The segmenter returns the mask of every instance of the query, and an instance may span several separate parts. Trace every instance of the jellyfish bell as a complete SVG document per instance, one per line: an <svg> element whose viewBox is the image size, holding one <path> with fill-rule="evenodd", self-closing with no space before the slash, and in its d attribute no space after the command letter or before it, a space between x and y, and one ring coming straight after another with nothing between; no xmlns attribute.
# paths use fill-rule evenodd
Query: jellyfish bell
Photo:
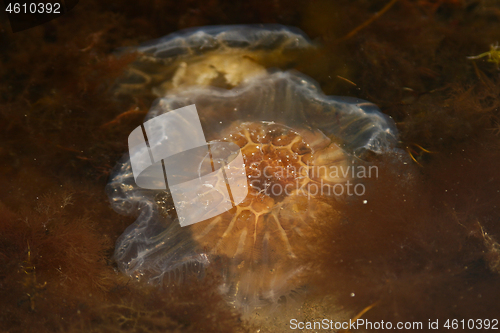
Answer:
<svg viewBox="0 0 500 333"><path fill-rule="evenodd" d="M298 61L307 57L316 47L303 32L298 29L275 24L259 25L211 26L187 29L144 44L136 48L122 49L122 53L132 51L138 54L136 61L126 70L126 75L119 80L115 88L115 93L119 95L129 95L145 89L150 90L158 97L162 97L169 92L191 86L216 86L224 88L232 88L257 76L266 75L266 68L290 68Z"/></svg>
<svg viewBox="0 0 500 333"><path fill-rule="evenodd" d="M139 55L126 77L116 84L121 94L136 89L153 89L162 96L155 101L145 119L149 120L188 105L196 105L203 132L209 144L228 142L240 147L248 180L248 195L235 207L203 221L184 227L180 226L170 190L141 189L135 182L129 157L125 156L116 168L106 189L113 208L123 215L137 215L136 221L124 231L116 243L115 258L121 272L158 285L180 282L188 272L202 273L206 266L217 267L222 276L220 291L237 308L248 310L276 303L305 285L301 275L305 267L297 261L297 253L315 244L306 244L304 236L324 221L324 215L335 216L346 198L345 186L357 181L354 174L345 171L363 164L363 157L368 151L379 155L396 148L397 132L394 123L372 103L354 98L326 96L312 79L294 70L282 71L268 66L286 66L295 55L315 47L302 32L277 25L265 26L231 26L202 28L174 34L137 48ZM186 195L184 203L195 216L204 208L192 203L196 195ZM167 122L163 124L165 131L174 130L175 124ZM200 166L194 163L186 167L196 171Z"/></svg>

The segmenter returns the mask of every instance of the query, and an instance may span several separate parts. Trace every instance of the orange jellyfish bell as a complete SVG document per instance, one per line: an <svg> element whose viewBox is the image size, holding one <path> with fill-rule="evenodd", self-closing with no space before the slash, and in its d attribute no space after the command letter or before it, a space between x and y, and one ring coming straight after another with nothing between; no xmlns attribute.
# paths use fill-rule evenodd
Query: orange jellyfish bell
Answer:
<svg viewBox="0 0 500 333"><path fill-rule="evenodd" d="M248 193L241 203L218 215L184 227L180 226L169 187L164 190L142 189L135 183L130 158L127 154L117 167L106 189L113 207L120 214L139 216L116 242L115 258L121 271L128 275L163 285L179 281L190 271L201 272L210 264L222 273L223 281L219 290L236 307L247 310L273 303L302 287L301 272L305 268L298 263L296 253L315 244L305 244L305 235L322 222L322 216L336 213L340 201L349 199L349 190L358 183L351 169L362 163L358 158L368 151L380 154L396 148L397 132L392 120L380 112L374 104L353 98L325 96L313 80L295 71L266 70L267 66L284 64L294 52L314 48L307 37L300 31L276 25L264 26L230 26L202 28L172 35L138 48L140 56L126 77L116 85L119 93L132 92L140 86L155 90L161 97L155 102L147 116L147 120L188 105L195 104L204 134L209 142L230 142L240 147L247 179ZM203 206L190 205L193 215ZM200 165L193 164L185 166L195 172ZM167 123L163 125L166 131L176 125Z"/></svg>

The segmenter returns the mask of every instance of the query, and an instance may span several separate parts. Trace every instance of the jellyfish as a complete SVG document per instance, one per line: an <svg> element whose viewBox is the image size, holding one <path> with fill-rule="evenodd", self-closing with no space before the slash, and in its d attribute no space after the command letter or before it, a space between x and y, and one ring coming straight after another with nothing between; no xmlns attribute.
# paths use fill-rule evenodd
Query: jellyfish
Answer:
<svg viewBox="0 0 500 333"><path fill-rule="evenodd" d="M354 98L324 95L315 80L294 70L283 70L306 52L313 51L317 46L300 30L279 25L205 27L182 31L137 47L138 58L115 87L118 95L132 94L139 89L148 89L159 96L150 109L145 121L189 105L195 104L206 140L212 144L224 142L233 144L240 148L248 181L248 194L238 205L218 215L187 226L181 226L170 189L144 189L136 184L129 155L125 154L114 170L106 189L113 209L120 214L137 216L135 222L126 229L117 241L114 256L120 270L126 275L164 287L172 283L180 283L190 272L202 277L205 269L210 266L221 273L220 293L235 307L246 311L278 302L304 287L302 276L305 267L297 259L297 253L315 245L306 243L306 235L325 221L324 216L335 216L342 202L350 199L345 188L361 181L347 170L364 165L367 154L383 154L396 149L397 131L393 121L370 102ZM193 196L186 196L185 201L195 215L201 208L191 202ZM164 131L175 131L175 122L165 122ZM194 172L201 166L194 163L187 166Z"/></svg>

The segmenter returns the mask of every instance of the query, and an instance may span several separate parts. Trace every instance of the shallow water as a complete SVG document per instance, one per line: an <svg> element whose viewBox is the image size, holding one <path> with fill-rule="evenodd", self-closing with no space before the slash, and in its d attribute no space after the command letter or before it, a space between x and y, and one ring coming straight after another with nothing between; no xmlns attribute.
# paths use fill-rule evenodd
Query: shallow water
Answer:
<svg viewBox="0 0 500 333"><path fill-rule="evenodd" d="M474 60L466 58L488 52L498 39L499 9L497 1L399 1L381 16L347 39L341 38L379 12L389 1L329 1L272 3L166 2L81 3L64 16L38 27L13 34L3 19L0 34L1 73L4 79L0 85L0 185L0 279L1 307L0 326L5 331L45 332L130 331L146 328L152 331L243 331L251 327L261 331L290 331L290 320L349 319L374 304L362 317L375 321L417 321L425 323L439 319L441 329L449 318L498 318L498 243L500 232L498 225L498 153L499 83L497 64L492 56ZM395 121L399 134L398 148L411 155L415 160L379 159L365 151L367 158L380 168L377 179L366 180L366 194L362 199L350 201L344 214L325 217L324 221L342 221L319 228L298 260L311 266L304 276L308 290L300 289L297 301L279 302L283 311L259 312L243 323L218 295L221 280L207 275L202 284L197 280L161 291L126 278L112 259L116 240L136 219L115 214L104 191L110 171L127 149L127 134L142 123L156 96L172 88L167 84L152 92L140 92L129 98L115 96L115 81L134 60L134 56L117 58L117 51L190 27L249 23L278 23L302 28L318 48L311 54L282 57L270 66L298 71L314 79L325 94L347 96L371 101ZM228 80L215 80L221 89L241 81L236 75ZM262 68L250 65L247 72L259 75ZM255 58L267 63L276 57L265 58L256 53ZM191 82L178 79L177 86ZM316 126L328 125L314 120Z"/></svg>

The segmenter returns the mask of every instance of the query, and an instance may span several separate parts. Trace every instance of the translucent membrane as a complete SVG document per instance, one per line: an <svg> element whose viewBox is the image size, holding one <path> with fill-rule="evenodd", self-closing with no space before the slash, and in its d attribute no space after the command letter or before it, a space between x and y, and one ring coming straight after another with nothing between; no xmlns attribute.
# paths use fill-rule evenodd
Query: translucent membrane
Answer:
<svg viewBox="0 0 500 333"><path fill-rule="evenodd" d="M115 92L119 95L128 95L144 89L148 89L160 97L164 96L166 92L180 86L199 85L215 85L227 88L235 86L255 76L265 73L265 69L270 67L285 68L292 67L295 62L309 54L315 47L306 35L300 30L280 25L237 25L233 26L213 26L184 30L144 44L136 48L123 50L138 52L138 57L131 65L125 75L116 83Z"/></svg>
<svg viewBox="0 0 500 333"><path fill-rule="evenodd" d="M201 28L187 29L147 43L137 48L137 51L151 56L157 59L169 59L169 61L188 55L197 55L220 49L224 52L240 52L243 50L265 50L273 53L275 50L292 51L312 47L309 39L298 29L271 24L269 25L245 25L223 26L210 26Z"/></svg>

